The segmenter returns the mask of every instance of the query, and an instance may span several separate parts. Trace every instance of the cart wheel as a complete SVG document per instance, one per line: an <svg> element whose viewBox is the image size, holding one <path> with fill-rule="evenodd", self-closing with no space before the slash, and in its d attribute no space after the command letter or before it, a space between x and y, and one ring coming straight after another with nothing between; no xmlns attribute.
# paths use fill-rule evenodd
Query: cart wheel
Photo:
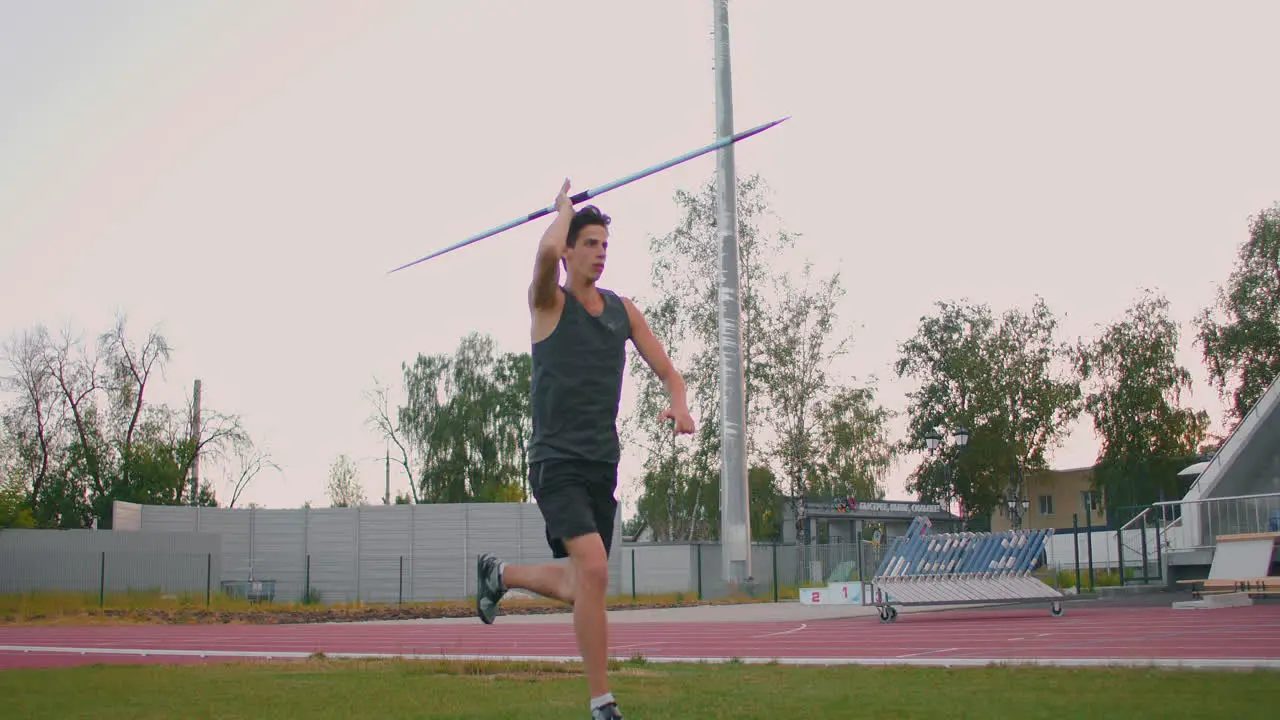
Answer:
<svg viewBox="0 0 1280 720"><path fill-rule="evenodd" d="M1061 601L1055 601L1051 603L1051 615L1055 617L1059 617L1063 615L1064 611L1063 606Z"/></svg>
<svg viewBox="0 0 1280 720"><path fill-rule="evenodd" d="M889 622L895 622L897 618L898 614L897 610L891 606L888 608L889 618Z"/></svg>

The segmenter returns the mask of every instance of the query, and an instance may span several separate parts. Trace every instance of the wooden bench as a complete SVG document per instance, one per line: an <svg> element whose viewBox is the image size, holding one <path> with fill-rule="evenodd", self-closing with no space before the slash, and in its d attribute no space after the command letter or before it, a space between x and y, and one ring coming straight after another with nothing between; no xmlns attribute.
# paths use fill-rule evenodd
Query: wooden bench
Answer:
<svg viewBox="0 0 1280 720"><path fill-rule="evenodd" d="M1280 576L1269 576L1267 577L1236 579L1210 579L1178 580L1179 584L1191 586L1193 597L1198 598L1207 595L1242 592L1246 593L1251 597L1261 597L1280 596Z"/></svg>
<svg viewBox="0 0 1280 720"><path fill-rule="evenodd" d="M1260 532L1258 533L1250 533L1218 536L1217 543L1232 542L1270 541L1273 544L1280 539L1280 532Z"/></svg>
<svg viewBox="0 0 1280 720"><path fill-rule="evenodd" d="M1280 594L1280 576L1256 575L1251 573L1269 573L1274 544L1280 540L1280 532L1219 535L1208 579L1178 580L1179 585L1190 585L1195 598L1205 595L1245 592L1251 597L1265 597Z"/></svg>

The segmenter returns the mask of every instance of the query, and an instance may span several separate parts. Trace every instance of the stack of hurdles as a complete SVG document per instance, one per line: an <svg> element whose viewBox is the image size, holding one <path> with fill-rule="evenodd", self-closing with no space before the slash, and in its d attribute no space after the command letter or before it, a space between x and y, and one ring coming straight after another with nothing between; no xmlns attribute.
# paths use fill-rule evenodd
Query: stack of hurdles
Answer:
<svg viewBox="0 0 1280 720"><path fill-rule="evenodd" d="M927 534L931 524L926 518L916 517L904 536L896 538L877 569L872 584L881 605L956 604L1028 600L1058 600L1063 594L1031 573L1040 566L1040 559L1053 530L1013 530L997 533ZM1061 602L1053 602L1053 615L1061 615Z"/></svg>

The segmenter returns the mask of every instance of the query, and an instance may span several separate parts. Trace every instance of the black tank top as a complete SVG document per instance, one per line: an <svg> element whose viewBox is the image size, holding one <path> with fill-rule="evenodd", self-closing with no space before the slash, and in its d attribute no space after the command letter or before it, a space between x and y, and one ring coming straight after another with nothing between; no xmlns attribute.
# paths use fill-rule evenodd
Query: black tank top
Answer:
<svg viewBox="0 0 1280 720"><path fill-rule="evenodd" d="M529 463L553 459L571 459L619 463L620 449L616 423L626 362L626 343L631 334L630 320L622 300L610 291L599 288L605 307L599 316L591 315L572 293L560 288L564 298L564 306L557 325L549 336L532 346L531 406L532 412L532 430L529 446Z"/></svg>

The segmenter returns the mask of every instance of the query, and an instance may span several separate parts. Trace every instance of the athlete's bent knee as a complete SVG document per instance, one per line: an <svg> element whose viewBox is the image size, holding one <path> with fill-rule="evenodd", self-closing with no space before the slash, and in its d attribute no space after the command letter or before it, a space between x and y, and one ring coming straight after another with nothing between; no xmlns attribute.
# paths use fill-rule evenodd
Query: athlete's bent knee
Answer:
<svg viewBox="0 0 1280 720"><path fill-rule="evenodd" d="M572 539L571 553L576 584L580 590L595 594L606 592L609 580L608 558L598 534L580 538Z"/></svg>
<svg viewBox="0 0 1280 720"><path fill-rule="evenodd" d="M581 589L598 594L603 593L607 588L609 580L609 570L607 562L603 554L598 558L593 558L586 559L580 564L578 577Z"/></svg>

